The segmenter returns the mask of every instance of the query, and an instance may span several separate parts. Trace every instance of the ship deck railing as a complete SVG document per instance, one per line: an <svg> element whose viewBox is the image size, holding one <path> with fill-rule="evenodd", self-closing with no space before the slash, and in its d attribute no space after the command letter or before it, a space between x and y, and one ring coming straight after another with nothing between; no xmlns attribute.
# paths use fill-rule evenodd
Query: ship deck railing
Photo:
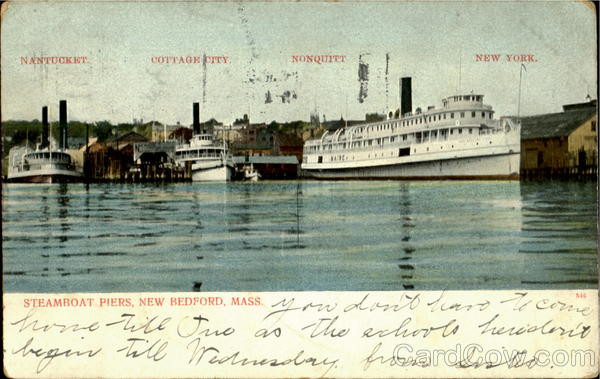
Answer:
<svg viewBox="0 0 600 379"><path fill-rule="evenodd" d="M481 131L488 130L496 130L492 133L498 133L503 131L503 128L493 127L490 128L482 127L481 123L462 123L459 125L454 124L440 125L426 124L421 126L395 127L391 129L392 134L388 131L383 133L380 131L373 131L371 132L365 131L358 133L349 132L339 136L340 137L334 140L334 135L329 135L321 139L315 139L306 141L305 145L310 146L316 146L324 144L346 142L350 141L350 135L352 140L365 140L383 138L392 136L397 137L406 134L411 134L425 131L463 128L476 128ZM490 132L480 133L481 134L490 134Z"/></svg>
<svg viewBox="0 0 600 379"><path fill-rule="evenodd" d="M187 154L176 154L176 158L179 159L186 159L205 158L219 158L223 155L221 154L205 154L207 153L200 154L196 154L191 153Z"/></svg>
<svg viewBox="0 0 600 379"><path fill-rule="evenodd" d="M340 151L345 151L343 152L374 150L393 147L405 147L417 144L440 142L460 142L471 138L475 138L481 135L493 135L502 133L503 129L490 129L488 130L481 130L479 134L461 134L458 138L451 134L452 138L445 138L435 139L427 138L404 140L399 140L392 142L388 142L380 144L375 143L369 146L350 146L342 147L341 145L344 141L333 143L327 143L316 145L306 145L306 147L320 146L321 148L312 151L308 149L303 150L308 154L315 153L324 153ZM351 144L351 142L346 142L347 144Z"/></svg>
<svg viewBox="0 0 600 379"><path fill-rule="evenodd" d="M76 166L72 164L52 163L46 164L24 164L12 167L12 171L20 173L23 172L42 170L54 169L58 169L72 171L76 171Z"/></svg>

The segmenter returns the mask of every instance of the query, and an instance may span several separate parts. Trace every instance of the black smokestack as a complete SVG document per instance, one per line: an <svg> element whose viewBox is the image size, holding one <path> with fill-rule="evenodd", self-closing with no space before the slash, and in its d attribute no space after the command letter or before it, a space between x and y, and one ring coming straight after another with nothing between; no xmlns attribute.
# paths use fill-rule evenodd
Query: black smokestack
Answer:
<svg viewBox="0 0 600 379"><path fill-rule="evenodd" d="M68 136L67 113L67 104L66 100L60 100L59 105L59 122L60 144L60 148L64 149L68 149Z"/></svg>
<svg viewBox="0 0 600 379"><path fill-rule="evenodd" d="M200 120L199 109L199 103L193 103L193 134L201 134L199 118Z"/></svg>
<svg viewBox="0 0 600 379"><path fill-rule="evenodd" d="M41 148L43 148L49 146L49 133L48 112L48 107L43 105L42 110L42 135Z"/></svg>
<svg viewBox="0 0 600 379"><path fill-rule="evenodd" d="M406 113L412 112L412 98L411 81L411 77L402 77L400 85L401 89L400 96L401 103L400 112L401 117Z"/></svg>

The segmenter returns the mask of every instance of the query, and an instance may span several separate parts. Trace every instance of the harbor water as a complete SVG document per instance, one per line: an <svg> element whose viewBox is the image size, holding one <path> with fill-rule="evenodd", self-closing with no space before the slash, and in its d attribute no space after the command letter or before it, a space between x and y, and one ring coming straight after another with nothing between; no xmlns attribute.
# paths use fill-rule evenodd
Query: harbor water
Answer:
<svg viewBox="0 0 600 379"><path fill-rule="evenodd" d="M597 183L493 181L322 181L253 182L249 183L186 183L159 185L123 184L80 184L48 185L3 184L2 188L3 289L8 292L249 291L324 290L565 289L597 288Z"/></svg>

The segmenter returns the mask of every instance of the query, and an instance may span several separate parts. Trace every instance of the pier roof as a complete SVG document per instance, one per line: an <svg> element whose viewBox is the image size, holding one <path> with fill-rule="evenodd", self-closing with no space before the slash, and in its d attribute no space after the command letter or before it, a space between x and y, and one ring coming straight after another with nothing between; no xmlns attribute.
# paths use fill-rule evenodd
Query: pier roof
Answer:
<svg viewBox="0 0 600 379"><path fill-rule="evenodd" d="M586 108L575 109L564 112L524 117L521 117L521 139L546 138L567 136L597 113L597 107L588 107Z"/></svg>
<svg viewBox="0 0 600 379"><path fill-rule="evenodd" d="M148 138L138 133L132 131L125 134L112 136L107 140L110 142L144 142L148 141Z"/></svg>

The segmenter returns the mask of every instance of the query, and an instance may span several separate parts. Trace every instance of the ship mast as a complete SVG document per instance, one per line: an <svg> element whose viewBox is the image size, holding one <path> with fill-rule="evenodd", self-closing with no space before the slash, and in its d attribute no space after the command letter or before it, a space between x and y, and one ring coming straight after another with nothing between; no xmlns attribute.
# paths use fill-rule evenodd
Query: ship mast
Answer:
<svg viewBox="0 0 600 379"><path fill-rule="evenodd" d="M458 83L458 87L457 89L459 93L460 91L461 85L461 81L462 65L462 52L459 58L459 72Z"/></svg>
<svg viewBox="0 0 600 379"><path fill-rule="evenodd" d="M345 128L347 128L348 124L348 96L346 93L346 113L345 124Z"/></svg>
<svg viewBox="0 0 600 379"><path fill-rule="evenodd" d="M461 87L461 83L462 63L462 45L459 46L461 46L459 50L459 65L458 82L457 93L460 93ZM457 25L461 25L460 20L461 22L460 17L461 15L459 11L456 12Z"/></svg>
<svg viewBox="0 0 600 379"><path fill-rule="evenodd" d="M518 98L518 105L517 116L519 119L520 115L520 111L521 97L521 92L522 76L523 68L526 71L524 64L521 64L520 67L519 83Z"/></svg>

